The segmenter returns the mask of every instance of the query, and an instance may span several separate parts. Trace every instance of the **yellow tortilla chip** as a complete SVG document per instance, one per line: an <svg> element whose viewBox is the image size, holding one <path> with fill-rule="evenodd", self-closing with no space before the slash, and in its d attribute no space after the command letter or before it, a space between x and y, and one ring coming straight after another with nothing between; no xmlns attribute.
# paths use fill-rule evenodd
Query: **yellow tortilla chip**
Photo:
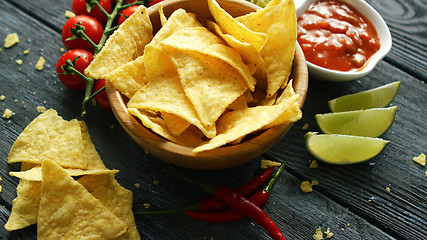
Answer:
<svg viewBox="0 0 427 240"><path fill-rule="evenodd" d="M167 23L167 19L164 13L162 4L160 2L159 7L159 13L161 25L163 26Z"/></svg>
<svg viewBox="0 0 427 240"><path fill-rule="evenodd" d="M249 88L240 73L229 64L216 58L200 54L196 52L174 50L170 49L168 53L176 67L185 93L188 97L196 110L199 117L204 126L214 126L217 119L233 101L244 93Z"/></svg>
<svg viewBox="0 0 427 240"><path fill-rule="evenodd" d="M130 98L148 82L147 75L146 77L145 71L144 58L144 54L134 60L123 65L117 68L109 74L108 78L115 87L123 94L127 97Z"/></svg>
<svg viewBox="0 0 427 240"><path fill-rule="evenodd" d="M153 30L152 25L145 7L141 5L126 21L122 23L118 29L109 37L101 51L97 55L95 59L91 63L85 70L86 76L98 79L108 79L109 73L122 65L135 59L143 54L145 45L151 41L153 37Z"/></svg>
<svg viewBox="0 0 427 240"><path fill-rule="evenodd" d="M213 0L208 0L208 5L212 15L217 23L220 27L224 33L230 34L238 40L242 42L250 43L259 51L262 49L267 39L267 35L264 33L254 31L250 29L241 23L237 21L231 15L221 8L217 1Z"/></svg>
<svg viewBox="0 0 427 240"><path fill-rule="evenodd" d="M280 88L286 86L292 67L297 34L297 29L295 7L292 0L272 0L265 8L257 11L237 18L238 21L250 29L257 32L266 33L268 38L261 52L266 67L267 87L267 96L270 97Z"/></svg>
<svg viewBox="0 0 427 240"><path fill-rule="evenodd" d="M99 175L97 176L84 176L77 181L82 184L87 190L105 206L127 225L128 231L123 235L115 239L117 240L135 240L140 239L140 236L136 226L132 209L133 201L133 192L124 188L115 180L114 175ZM86 184L92 185L92 183L96 183L96 186L86 186Z"/></svg>
<svg viewBox="0 0 427 240"><path fill-rule="evenodd" d="M37 222L37 239L114 239L121 236L126 233L127 227L125 223L116 216L97 199L88 192L81 184L77 182L59 166L51 160L45 160L42 164L42 172L43 176L42 185L42 191Z"/></svg>
<svg viewBox="0 0 427 240"><path fill-rule="evenodd" d="M12 231L24 228L33 224L37 224L37 218L40 200L41 190L41 182L34 182L21 179L17 187L17 197L13 200L11 213L6 224L4 226L7 231Z"/></svg>
<svg viewBox="0 0 427 240"><path fill-rule="evenodd" d="M66 171L72 176L90 175L109 174L114 174L118 172L118 170L110 170L107 168L105 166L94 146L91 140L91 138L86 125L83 121L79 121L79 125L81 129L82 139L82 144L84 148L85 155L87 159L87 169L73 169L69 168L63 169ZM42 181L41 166L36 166L28 170L17 172L10 172L9 174L16 177L30 181Z"/></svg>
<svg viewBox="0 0 427 240"><path fill-rule="evenodd" d="M179 135L187 129L191 124L187 121L179 117L174 114L166 113L168 112L164 112L160 114L167 128L171 134L176 136Z"/></svg>
<svg viewBox="0 0 427 240"><path fill-rule="evenodd" d="M29 181L42 181L42 178L41 167L39 166L26 171L12 172L8 173L12 176ZM72 176L93 175L111 174L115 174L119 172L119 170L99 169L86 170L78 169L71 169L67 168L65 169L64 169L68 174Z"/></svg>
<svg viewBox="0 0 427 240"><path fill-rule="evenodd" d="M255 87L256 82L247 65L243 61L238 53L233 49L222 44L222 40L205 28L203 27L196 27L194 28L187 28L176 32L161 42L160 44L169 48L173 48L186 51L194 51L199 53L217 58L224 61L229 64L239 72L247 83L250 90L253 91Z"/></svg>
<svg viewBox="0 0 427 240"><path fill-rule="evenodd" d="M131 98L127 104L127 108L136 108L140 110L150 110L158 112L165 112L177 115L202 130L205 135L211 138L216 135L216 130L214 126L204 126L201 122L194 107L191 102L187 97L183 89L178 75L174 66L167 55L158 47L154 45L147 45L146 49L145 56L151 56L150 60L157 59L157 64L150 65L152 73L149 75L147 70L147 77L149 77L149 82Z"/></svg>
<svg viewBox="0 0 427 240"><path fill-rule="evenodd" d="M78 120L65 121L59 116L55 110L50 109L45 112L33 120L23 131L18 137L9 153L8 163L23 162L41 164L41 160L48 159L57 162L60 166L73 168L86 169L88 165L82 142L82 134Z"/></svg>
<svg viewBox="0 0 427 240"><path fill-rule="evenodd" d="M244 109L248 107L247 102L247 100L244 94L240 96L227 107L228 110L239 110Z"/></svg>
<svg viewBox="0 0 427 240"><path fill-rule="evenodd" d="M206 143L194 149L193 152L200 152L213 149L234 141L246 135L259 130L275 121L278 118L286 111L299 99L299 95L294 95L278 105L268 106L263 106L251 107L246 109L228 112L221 116L217 123L218 135Z"/></svg>
<svg viewBox="0 0 427 240"><path fill-rule="evenodd" d="M226 41L228 45L237 51L240 55L243 61L249 66L253 66L256 68L250 72L253 74L257 69L263 74L265 70L264 61L261 56L259 51L250 43L242 42L238 40L230 34L224 34L219 26L215 22L208 21L208 26L210 30L214 32L218 35L225 41Z"/></svg>
<svg viewBox="0 0 427 240"><path fill-rule="evenodd" d="M165 125L164 120L159 117L156 118L150 117L146 113L142 112L137 109L133 108L128 108L129 113L138 118L144 126L150 129L154 132L163 137L171 141L183 146L192 147L198 146L202 141L201 137L199 137L192 132L188 130L184 131L180 135L176 136L170 133Z"/></svg>
<svg viewBox="0 0 427 240"><path fill-rule="evenodd" d="M193 13L188 13L183 9L176 9L171 15L167 20L167 21L162 27L155 35L150 44L156 45L157 44L171 35L175 32L185 28L192 27L200 27L202 26L198 21L196 17Z"/></svg>

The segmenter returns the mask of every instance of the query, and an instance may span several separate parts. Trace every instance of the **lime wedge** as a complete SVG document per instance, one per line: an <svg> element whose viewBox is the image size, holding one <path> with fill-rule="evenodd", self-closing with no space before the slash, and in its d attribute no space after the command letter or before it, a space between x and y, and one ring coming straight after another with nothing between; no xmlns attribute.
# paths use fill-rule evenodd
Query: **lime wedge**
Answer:
<svg viewBox="0 0 427 240"><path fill-rule="evenodd" d="M361 92L353 94L345 95L329 101L328 104L332 112L338 112L358 110L364 109L375 108L379 108L386 107L393 101L397 94L398 90L400 86L400 81L396 81L376 88Z"/></svg>
<svg viewBox="0 0 427 240"><path fill-rule="evenodd" d="M328 163L341 165L348 164L352 164L362 162L372 158L379 154L389 142L385 140L378 138L363 137L347 135L327 134L319 134L312 132L308 132L305 136L305 141L306 147L313 156L320 160Z"/></svg>
<svg viewBox="0 0 427 240"><path fill-rule="evenodd" d="M375 108L364 110L349 111L343 112L321 114L317 114L315 117L320 129L327 134L337 134L352 135L370 137L378 137L387 131L394 122L397 106L386 108Z"/></svg>

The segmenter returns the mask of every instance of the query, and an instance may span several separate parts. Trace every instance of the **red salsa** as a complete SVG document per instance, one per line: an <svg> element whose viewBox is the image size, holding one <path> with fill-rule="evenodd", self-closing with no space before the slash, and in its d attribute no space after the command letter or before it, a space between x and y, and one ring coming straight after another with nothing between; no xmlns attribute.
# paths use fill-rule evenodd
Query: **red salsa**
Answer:
<svg viewBox="0 0 427 240"><path fill-rule="evenodd" d="M356 70L362 68L367 61L380 47L379 39L376 30L370 21L353 7L343 2L335 0L323 0L312 4L306 12L298 18L298 41L303 51L307 61L322 67L334 70L345 71Z"/></svg>

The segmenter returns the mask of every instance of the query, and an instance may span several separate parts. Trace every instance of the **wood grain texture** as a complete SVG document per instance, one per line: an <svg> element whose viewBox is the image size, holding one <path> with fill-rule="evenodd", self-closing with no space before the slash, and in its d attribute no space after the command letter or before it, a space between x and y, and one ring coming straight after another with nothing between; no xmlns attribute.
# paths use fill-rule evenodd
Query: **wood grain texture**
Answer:
<svg viewBox="0 0 427 240"><path fill-rule="evenodd" d="M427 6L424 0L419 0L404 1L398 0L380 1L368 0L367 2L379 12L389 26L393 41L393 48L386 58L387 61L409 73L414 75L426 83L427 80L427 62L424 60L427 59L427 13Z"/></svg>
<svg viewBox="0 0 427 240"><path fill-rule="evenodd" d="M427 89L425 84L393 68L388 63L381 63L373 74L359 80L357 85L350 83L337 84L311 81L306 106L303 111L305 115L301 121L290 131L286 137L269 152L273 158L282 158L291 154L295 157L288 163L289 169L303 179L316 179L320 181L319 191L364 217L371 220L374 224L399 238L406 239L422 239L426 237L427 229L427 215L423 214L427 211L425 175L423 169L411 159L427 149L427 143L426 139L427 131L425 120L419 117L427 114ZM398 80L403 82L396 98L392 104L398 106L395 124L381 137L391 141L381 154L368 162L349 166L336 166L320 163L319 169L309 169L310 160L315 159L305 150L303 136L306 131L320 131L314 119L314 114L330 112L327 106L327 101L344 94L353 93L361 90L361 85L365 90ZM310 126L308 130L302 130L300 127L307 122ZM390 186L391 192L385 190Z"/></svg>
<svg viewBox="0 0 427 240"><path fill-rule="evenodd" d="M268 212L288 239L310 239L319 225L324 230L330 227L335 239L426 239L426 200L427 192L424 173L426 169L414 163L411 158L427 150L426 135L426 97L425 74L410 70L417 66L425 67L426 58L418 58L419 45L425 47L426 25L423 16L426 6L421 0L401 1L369 1L384 17L396 38L402 37L402 41L394 41L392 51L384 61L380 63L372 73L362 79L345 83L330 83L311 81L307 98L303 111L304 118L296 124L282 140L262 157L286 162L287 170L275 185L270 199L264 209ZM7 96L6 100L0 102L0 114L7 107L16 113L10 120L0 119L0 173L3 190L0 194L0 204L6 207L1 210L1 226L6 220L14 197L17 180L9 176L7 172L19 166L6 164L7 155L14 141L28 123L37 116L36 106L42 105L57 110L67 121L79 115L82 93L68 90L59 83L54 72L54 65L61 54L60 29L65 21L63 14L72 1L38 1L10 0L0 2L0 39L4 39L7 33L18 32L22 41L10 49L2 49L0 56L0 94ZM107 167L120 169L117 178L120 184L134 192L134 211L144 211L143 203L151 203L150 210L182 207L192 203L205 195L201 190L165 174L164 169L186 175L198 180L220 186L236 187L250 180L259 172L259 158L239 166L227 169L211 171L198 171L173 166L145 153L122 129L112 113L106 113L97 107L92 107L89 114L85 119L94 143ZM397 80L402 81L401 89L393 104L398 106L396 122L383 137L391 142L384 152L368 162L352 166L332 166L320 163L317 169L309 169L309 160L313 159L304 147L302 126L308 122L310 131L318 131L314 118L314 114L328 112L327 101L338 96L364 90ZM261 228L247 219L229 224L212 224L192 220L183 215L167 216L136 216L138 229L143 239L221 239L270 239ZM36 239L36 227L32 227L11 233L0 231L0 239ZM320 183L313 193L304 193L299 190L300 181L316 178ZM46 56L48 66L41 72L34 70L34 64L40 55ZM401 62L390 54L394 52L402 56ZM24 65L16 65L15 59L23 59ZM28 48L32 49L27 56L22 53ZM390 187L391 191L387 192L385 187Z"/></svg>

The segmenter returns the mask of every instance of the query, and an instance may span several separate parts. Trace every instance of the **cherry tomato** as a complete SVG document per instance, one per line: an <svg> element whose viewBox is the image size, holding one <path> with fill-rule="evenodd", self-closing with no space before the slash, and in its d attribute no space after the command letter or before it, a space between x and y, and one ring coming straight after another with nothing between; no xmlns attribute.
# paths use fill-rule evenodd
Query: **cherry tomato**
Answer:
<svg viewBox="0 0 427 240"><path fill-rule="evenodd" d="M107 16L102 12L98 6L94 6L89 13L88 11L87 13L86 1L84 0L73 0L72 5L72 11L77 15L84 15L92 17L96 19L102 24L106 22L107 20ZM112 11L112 4L110 0L99 0L99 5L103 8L109 13L113 12Z"/></svg>
<svg viewBox="0 0 427 240"><path fill-rule="evenodd" d="M96 44L98 44L102 37L103 33L103 28L99 22L94 18L88 16L82 15L78 15L74 17L69 19L64 25L62 32L62 41L64 45L67 49L75 49L77 48L86 50L93 53L94 49L92 45L86 40L80 38L67 41L65 40L73 36L73 34L69 28L76 28L75 24L81 21L81 25L85 27L85 34Z"/></svg>
<svg viewBox="0 0 427 240"><path fill-rule="evenodd" d="M121 14L126 16L128 17L130 16L138 9L139 5L134 5L132 6L131 6L121 11ZM118 19L118 25L122 24L127 18L124 17L120 15Z"/></svg>
<svg viewBox="0 0 427 240"><path fill-rule="evenodd" d="M73 49L66 52L61 56L56 64L56 69L58 77L63 84L67 87L71 89L78 90L82 90L86 88L86 83L84 79L76 74L75 75L69 74L63 75L64 70L60 67L65 64L68 59L72 61L77 57L81 57L75 62L74 66L79 72L84 74L84 70L89 66L93 59L92 53L82 49Z"/></svg>
<svg viewBox="0 0 427 240"><path fill-rule="evenodd" d="M96 95L95 98L96 101L99 106L106 111L112 111L112 110L109 103L107 95L105 90ZM105 86L105 79L99 79L95 84L93 92L97 92L97 91Z"/></svg>
<svg viewBox="0 0 427 240"><path fill-rule="evenodd" d="M149 6L151 6L155 4L163 1L164 0L154 0L151 2L149 2Z"/></svg>

